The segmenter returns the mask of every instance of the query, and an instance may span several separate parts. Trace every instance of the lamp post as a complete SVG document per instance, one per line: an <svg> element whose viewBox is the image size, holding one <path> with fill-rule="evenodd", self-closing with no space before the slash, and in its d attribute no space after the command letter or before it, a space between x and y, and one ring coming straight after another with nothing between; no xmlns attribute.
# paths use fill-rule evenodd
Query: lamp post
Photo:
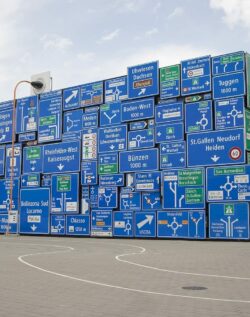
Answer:
<svg viewBox="0 0 250 317"><path fill-rule="evenodd" d="M9 221L12 210L13 204L13 192L14 164L14 152L16 125L16 95L17 89L21 83L26 83L30 84L34 89L41 90L43 87L43 83L39 81L35 81L21 80L15 86L14 91L13 104L12 125L12 138L11 149L10 170L10 197L9 195L10 202L8 212L8 219L6 231L6 235L10 234L9 233L10 222Z"/></svg>

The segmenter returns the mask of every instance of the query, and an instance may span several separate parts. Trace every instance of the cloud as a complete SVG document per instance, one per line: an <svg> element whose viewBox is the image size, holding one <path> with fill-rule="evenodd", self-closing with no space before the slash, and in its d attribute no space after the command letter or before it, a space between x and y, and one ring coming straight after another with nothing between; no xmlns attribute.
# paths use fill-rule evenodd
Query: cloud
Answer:
<svg viewBox="0 0 250 317"><path fill-rule="evenodd" d="M78 53L77 56L78 59L83 62L90 61L92 61L94 59L95 55L93 52L88 52L84 53Z"/></svg>
<svg viewBox="0 0 250 317"><path fill-rule="evenodd" d="M179 17L183 15L184 11L182 7L176 7L167 17L168 20L173 19L177 17Z"/></svg>
<svg viewBox="0 0 250 317"><path fill-rule="evenodd" d="M119 12L124 12L135 13L141 10L141 8L145 5L146 1L144 0L116 0L113 7Z"/></svg>
<svg viewBox="0 0 250 317"><path fill-rule="evenodd" d="M145 32L145 36L147 37L151 37L151 36L156 34L160 31L156 28L153 28Z"/></svg>
<svg viewBox="0 0 250 317"><path fill-rule="evenodd" d="M160 9L162 5L161 2L157 2L153 9L154 14L155 13Z"/></svg>
<svg viewBox="0 0 250 317"><path fill-rule="evenodd" d="M118 29L114 30L114 31L103 36L101 38L98 42L104 42L111 41L119 35L120 31L120 29Z"/></svg>
<svg viewBox="0 0 250 317"><path fill-rule="evenodd" d="M63 37L57 34L44 34L40 39L41 42L44 50L51 49L57 49L62 51L67 49L73 45L73 43L69 38Z"/></svg>

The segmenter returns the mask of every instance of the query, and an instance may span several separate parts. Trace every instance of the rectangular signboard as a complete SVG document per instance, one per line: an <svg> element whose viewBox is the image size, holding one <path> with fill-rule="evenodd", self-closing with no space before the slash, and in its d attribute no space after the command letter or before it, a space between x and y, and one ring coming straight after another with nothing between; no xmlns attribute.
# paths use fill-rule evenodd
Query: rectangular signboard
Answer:
<svg viewBox="0 0 250 317"><path fill-rule="evenodd" d="M6 233L8 229L8 233L12 234L16 234L18 232L17 227L17 212L12 212L8 215L9 214L0 214L0 233ZM9 222L8 220L9 217Z"/></svg>
<svg viewBox="0 0 250 317"><path fill-rule="evenodd" d="M112 211L102 211L104 210L97 211L93 210L91 214L91 236L110 237L112 237L112 232L113 222L112 215Z"/></svg>
<svg viewBox="0 0 250 317"><path fill-rule="evenodd" d="M146 99L142 99L135 101L122 102L121 107L121 117L123 122L139 120L150 118L154 118L154 108L155 104L154 102L154 98L144 98Z"/></svg>
<svg viewBox="0 0 250 317"><path fill-rule="evenodd" d="M113 209L117 208L118 202L117 204L118 196L118 191L117 187L99 187L98 190L98 208L105 209Z"/></svg>
<svg viewBox="0 0 250 317"><path fill-rule="evenodd" d="M63 133L62 137L62 141L75 140L82 140L82 131L77 131L73 132L69 132Z"/></svg>
<svg viewBox="0 0 250 317"><path fill-rule="evenodd" d="M12 124L13 110L11 109L0 110L0 143L10 143L12 140Z"/></svg>
<svg viewBox="0 0 250 317"><path fill-rule="evenodd" d="M160 191L161 181L161 172L143 172L141 173L135 173L135 189L138 191Z"/></svg>
<svg viewBox="0 0 250 317"><path fill-rule="evenodd" d="M16 106L16 132L17 134L21 133L25 133L31 131L36 131L37 129L37 121L38 101L38 97L36 96L32 96L24 98L20 99L17 99Z"/></svg>
<svg viewBox="0 0 250 317"><path fill-rule="evenodd" d="M19 134L18 137L18 142L23 142L36 141L37 144L36 137L36 132L29 132L27 133Z"/></svg>
<svg viewBox="0 0 250 317"><path fill-rule="evenodd" d="M11 145L7 145L6 148L6 157L5 176L6 178L10 178L12 174L13 177L20 177L21 173L22 153L22 145L17 143L14 146L14 156L12 153L12 147Z"/></svg>
<svg viewBox="0 0 250 317"><path fill-rule="evenodd" d="M98 172L100 175L109 174L113 174L118 173L118 153L116 152L114 153L99 154L98 171Z"/></svg>
<svg viewBox="0 0 250 317"><path fill-rule="evenodd" d="M111 175L100 175L99 178L99 185L103 187L118 186L124 186L124 174L115 174Z"/></svg>
<svg viewBox="0 0 250 317"><path fill-rule="evenodd" d="M183 106L183 102L175 102L177 103L172 103L160 104L155 107L155 120L156 124L170 123L175 121L179 121L184 119Z"/></svg>
<svg viewBox="0 0 250 317"><path fill-rule="evenodd" d="M121 124L121 102L119 101L108 104L104 104L100 106L100 125L101 127L104 126L116 125Z"/></svg>
<svg viewBox="0 0 250 317"><path fill-rule="evenodd" d="M97 158L97 140L98 132L97 128L92 128L90 129L83 129L82 134L82 160L89 160L93 159L96 160Z"/></svg>
<svg viewBox="0 0 250 317"><path fill-rule="evenodd" d="M31 174L25 174L21 176L21 187L24 188L35 187L39 187L40 185L40 174L38 173L35 173Z"/></svg>
<svg viewBox="0 0 250 317"><path fill-rule="evenodd" d="M159 143L169 141L174 141L183 140L184 138L184 126L183 122L180 122L176 123L170 123L162 125L157 125L155 128L155 138L156 143Z"/></svg>
<svg viewBox="0 0 250 317"><path fill-rule="evenodd" d="M50 231L51 235L65 235L66 231L65 226L66 228L66 220L65 215L61 215L53 214L51 215L50 226Z"/></svg>
<svg viewBox="0 0 250 317"><path fill-rule="evenodd" d="M236 52L228 54L213 57L212 60L212 72L213 76L216 76L222 74L235 72L244 71L245 69L245 58L244 53L245 52L241 51L240 52Z"/></svg>
<svg viewBox="0 0 250 317"><path fill-rule="evenodd" d="M120 210L124 211L129 210L141 210L141 193L139 192L135 192L132 191L128 192L121 192L120 195Z"/></svg>
<svg viewBox="0 0 250 317"><path fill-rule="evenodd" d="M90 161L82 161L81 164L81 185L93 185L97 184L98 180L97 167L97 161L92 160Z"/></svg>
<svg viewBox="0 0 250 317"><path fill-rule="evenodd" d="M4 146L0 146L0 176L4 176L5 172L5 148Z"/></svg>
<svg viewBox="0 0 250 317"><path fill-rule="evenodd" d="M90 234L90 216L88 215L66 215L66 235L75 236L89 236Z"/></svg>
<svg viewBox="0 0 250 317"><path fill-rule="evenodd" d="M82 128L87 129L85 128L90 128L94 127L94 128L98 127L98 112L91 112L89 113L84 113L82 116Z"/></svg>
<svg viewBox="0 0 250 317"><path fill-rule="evenodd" d="M141 121L138 121L129 123L129 127L130 131L140 130L144 129L148 126L148 122L145 120Z"/></svg>
<svg viewBox="0 0 250 317"><path fill-rule="evenodd" d="M63 131L64 133L77 131L81 131L83 127L82 117L83 115L83 111L82 109L78 109L76 110L64 112L63 117Z"/></svg>
<svg viewBox="0 0 250 317"><path fill-rule="evenodd" d="M189 103L185 105L185 132L188 133L192 133L196 132L212 130L213 126L213 114L212 103L211 99L206 101L202 101L193 103Z"/></svg>
<svg viewBox="0 0 250 317"><path fill-rule="evenodd" d="M80 107L80 86L76 86L68 88L67 88L63 90L63 110L69 110L76 109Z"/></svg>
<svg viewBox="0 0 250 317"><path fill-rule="evenodd" d="M99 186L97 185L91 185L89 188L89 196L90 206L93 208L97 208L98 206L98 190Z"/></svg>
<svg viewBox="0 0 250 317"><path fill-rule="evenodd" d="M105 81L105 102L108 103L125 100L128 98L127 87L127 76L121 76L121 77L110 79Z"/></svg>
<svg viewBox="0 0 250 317"><path fill-rule="evenodd" d="M100 153L110 152L117 151L122 151L127 149L127 125L121 125L117 126L104 128L99 128L98 143L99 154Z"/></svg>
<svg viewBox="0 0 250 317"><path fill-rule="evenodd" d="M151 238L156 237L156 212L154 211L142 211L138 212L135 212L135 237L142 238Z"/></svg>
<svg viewBox="0 0 250 317"><path fill-rule="evenodd" d="M177 142L170 142L160 143L160 169L179 168L187 167L186 166L186 141L181 141Z"/></svg>
<svg viewBox="0 0 250 317"><path fill-rule="evenodd" d="M161 199L161 195L160 192L152 192L148 193L142 193L142 210L157 210L162 209Z"/></svg>
<svg viewBox="0 0 250 317"><path fill-rule="evenodd" d="M95 105L98 105L103 103L103 81L99 81L99 82L90 83L82 85L81 88L81 106L84 107Z"/></svg>
<svg viewBox="0 0 250 317"><path fill-rule="evenodd" d="M150 129L138 130L134 131L130 131L128 134L128 148L129 150L136 149L147 148L154 147L155 145L154 129L152 128L148 128Z"/></svg>
<svg viewBox="0 0 250 317"><path fill-rule="evenodd" d="M219 76L213 77L213 99L218 99L234 97L240 96L245 94L246 93L245 82L245 76L244 72L238 72L236 73L232 73Z"/></svg>
<svg viewBox="0 0 250 317"><path fill-rule="evenodd" d="M113 236L120 237L125 237L130 238L134 236L134 215L133 211L126 211L128 212L122 211L115 211L113 214Z"/></svg>
<svg viewBox="0 0 250 317"><path fill-rule="evenodd" d="M0 179L0 213L7 213L10 209L11 202L10 197L10 193L11 183L10 179ZM12 198L12 210L18 211L19 205L19 178L14 178L12 184L13 191Z"/></svg>
<svg viewBox="0 0 250 317"><path fill-rule="evenodd" d="M31 147L24 147L23 150L23 172L24 174L29 173L39 172L43 172L43 146L33 146Z"/></svg>
<svg viewBox="0 0 250 317"><path fill-rule="evenodd" d="M176 65L169 66L161 68L160 69L160 98L163 99L176 97L180 96L180 65L178 64Z"/></svg>

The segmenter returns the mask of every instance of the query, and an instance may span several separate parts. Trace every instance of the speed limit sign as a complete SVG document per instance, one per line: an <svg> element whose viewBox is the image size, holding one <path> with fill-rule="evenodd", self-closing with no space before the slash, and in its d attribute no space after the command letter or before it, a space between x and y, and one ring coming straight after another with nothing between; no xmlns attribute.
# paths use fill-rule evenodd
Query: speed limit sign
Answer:
<svg viewBox="0 0 250 317"><path fill-rule="evenodd" d="M230 158L233 160L237 160L241 157L242 153L242 150L238 147L234 147L230 149Z"/></svg>

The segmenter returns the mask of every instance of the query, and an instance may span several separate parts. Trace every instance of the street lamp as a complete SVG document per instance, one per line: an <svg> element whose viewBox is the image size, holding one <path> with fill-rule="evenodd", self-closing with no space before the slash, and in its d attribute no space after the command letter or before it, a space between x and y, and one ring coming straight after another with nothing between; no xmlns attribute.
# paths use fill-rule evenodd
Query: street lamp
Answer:
<svg viewBox="0 0 250 317"><path fill-rule="evenodd" d="M8 212L8 221L6 231L6 235L10 234L9 233L10 222L9 221L10 215L12 211L13 199L13 192L14 164L14 152L16 125L16 94L18 86L23 83L27 83L31 85L34 89L41 90L43 87L43 83L39 81L35 81L21 80L16 85L14 89L13 107L12 122L12 137L11 150L10 169L10 204Z"/></svg>

